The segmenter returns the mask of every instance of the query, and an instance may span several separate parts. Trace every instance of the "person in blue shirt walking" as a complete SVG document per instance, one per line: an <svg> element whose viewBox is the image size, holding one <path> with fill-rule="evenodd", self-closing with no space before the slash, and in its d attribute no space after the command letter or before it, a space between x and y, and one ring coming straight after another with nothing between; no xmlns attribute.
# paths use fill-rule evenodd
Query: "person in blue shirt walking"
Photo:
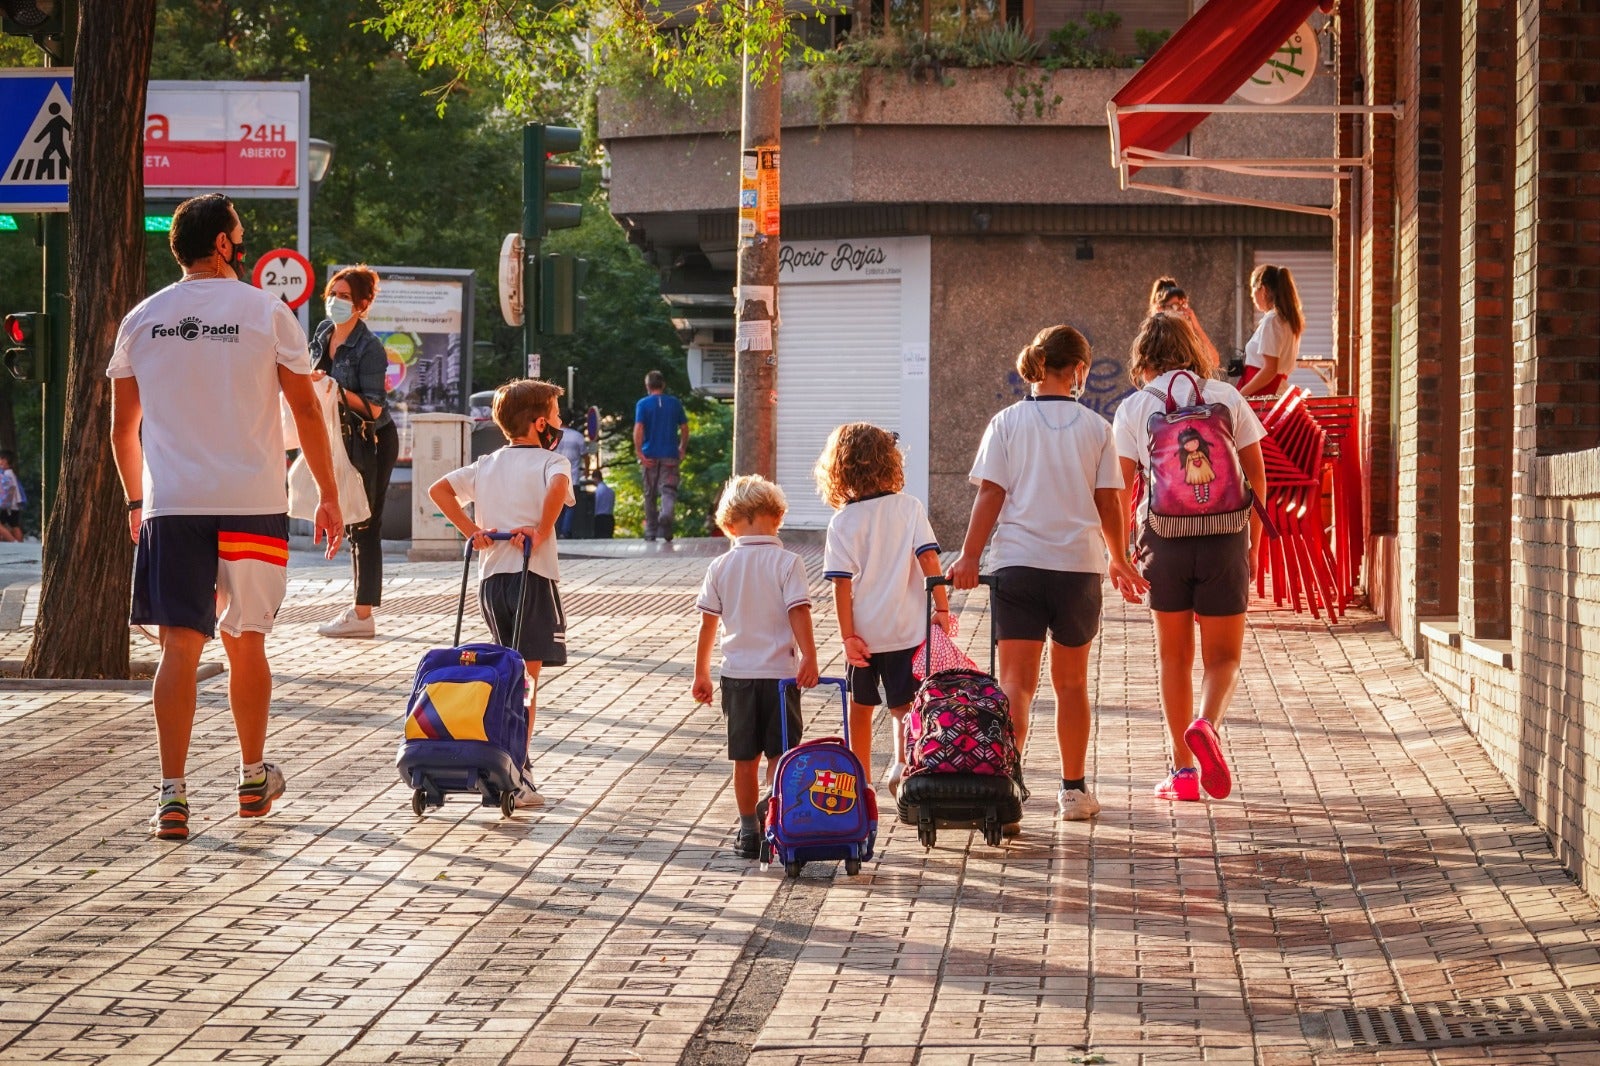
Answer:
<svg viewBox="0 0 1600 1066"><path fill-rule="evenodd" d="M673 540L675 504L678 492L681 462L686 452L689 436L688 420L681 401L665 392L664 376L658 369L646 374L645 383L648 394L636 403L634 431L634 446L641 468L644 498L645 541L661 539L669 543Z"/></svg>

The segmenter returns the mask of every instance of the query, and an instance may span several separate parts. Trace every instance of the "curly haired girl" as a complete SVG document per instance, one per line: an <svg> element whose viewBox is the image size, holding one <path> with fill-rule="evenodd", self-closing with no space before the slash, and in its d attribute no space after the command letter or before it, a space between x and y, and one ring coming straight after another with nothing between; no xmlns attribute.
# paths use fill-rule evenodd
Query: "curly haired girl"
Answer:
<svg viewBox="0 0 1600 1066"><path fill-rule="evenodd" d="M904 771L902 720L917 692L911 664L925 629L923 578L940 574L939 550L922 501L905 493L903 463L894 434L867 423L849 423L832 431L813 471L821 498L837 511L828 525L823 575L832 582L851 695L850 746L870 775L873 709L886 699L892 717L893 753L886 784L895 793ZM945 588L935 589L934 623L947 630L949 617Z"/></svg>

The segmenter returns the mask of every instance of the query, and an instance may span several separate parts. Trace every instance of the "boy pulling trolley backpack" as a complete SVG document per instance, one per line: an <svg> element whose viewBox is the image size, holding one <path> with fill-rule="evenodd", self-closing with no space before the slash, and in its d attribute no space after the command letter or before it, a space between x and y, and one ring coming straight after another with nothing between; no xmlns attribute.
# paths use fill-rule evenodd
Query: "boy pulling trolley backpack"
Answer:
<svg viewBox="0 0 1600 1066"><path fill-rule="evenodd" d="M1008 701L994 675L996 643L991 613L989 674L973 669L932 670L932 589L950 583L946 577L929 576L926 581L930 604L927 640L924 646L925 679L906 718L906 772L896 799L900 822L918 827L919 842L931 849L941 827L977 828L989 845L1000 845L1005 827L1020 821L1026 790L1022 787L1021 763ZM992 588L998 584L994 576L978 579Z"/></svg>
<svg viewBox="0 0 1600 1066"><path fill-rule="evenodd" d="M426 651L416 672L396 764L402 781L413 789L412 809L420 817L426 808L442 806L446 794L476 793L484 806L498 806L505 817L512 816L519 789L535 790L528 773L527 681L523 657L513 648L493 643L460 643L472 554L472 539L468 538L465 549L465 566L453 647ZM530 545L524 544L523 582L526 586ZM517 642L523 619L519 603L513 645ZM492 540L510 540L513 533L491 533Z"/></svg>
<svg viewBox="0 0 1600 1066"><path fill-rule="evenodd" d="M821 677L817 684L839 686L844 712L844 737L822 737L789 748L787 735L788 715L780 714L784 752L775 765L760 856L763 867L774 861L782 863L788 876L797 878L805 862L843 859L847 875L858 875L863 862L872 859L878 823L877 799L860 762L848 746L849 718L848 688L844 679ZM795 685L793 678L779 681L780 707L785 689Z"/></svg>

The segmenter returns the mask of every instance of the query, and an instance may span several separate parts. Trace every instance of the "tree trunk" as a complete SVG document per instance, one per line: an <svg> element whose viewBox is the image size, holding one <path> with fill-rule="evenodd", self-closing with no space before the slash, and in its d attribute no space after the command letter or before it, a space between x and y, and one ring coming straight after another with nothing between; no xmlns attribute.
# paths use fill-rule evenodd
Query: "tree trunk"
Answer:
<svg viewBox="0 0 1600 1066"><path fill-rule="evenodd" d="M24 676L39 678L126 678L129 672L128 613L132 552L122 494L109 441L110 387L105 375L120 320L145 294L142 162L143 115L153 44L156 0L83 0L74 60L69 277L71 347L61 479L44 544L41 600Z"/></svg>

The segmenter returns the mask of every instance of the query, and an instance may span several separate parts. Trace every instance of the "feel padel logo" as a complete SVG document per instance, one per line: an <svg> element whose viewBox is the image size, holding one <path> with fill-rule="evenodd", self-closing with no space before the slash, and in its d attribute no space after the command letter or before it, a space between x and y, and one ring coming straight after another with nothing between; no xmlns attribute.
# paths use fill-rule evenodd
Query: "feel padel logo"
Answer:
<svg viewBox="0 0 1600 1066"><path fill-rule="evenodd" d="M151 339L175 337L187 341L204 338L229 342L238 342L241 328L236 324L208 325L192 315L183 319L175 326L168 326L161 324L152 325Z"/></svg>

